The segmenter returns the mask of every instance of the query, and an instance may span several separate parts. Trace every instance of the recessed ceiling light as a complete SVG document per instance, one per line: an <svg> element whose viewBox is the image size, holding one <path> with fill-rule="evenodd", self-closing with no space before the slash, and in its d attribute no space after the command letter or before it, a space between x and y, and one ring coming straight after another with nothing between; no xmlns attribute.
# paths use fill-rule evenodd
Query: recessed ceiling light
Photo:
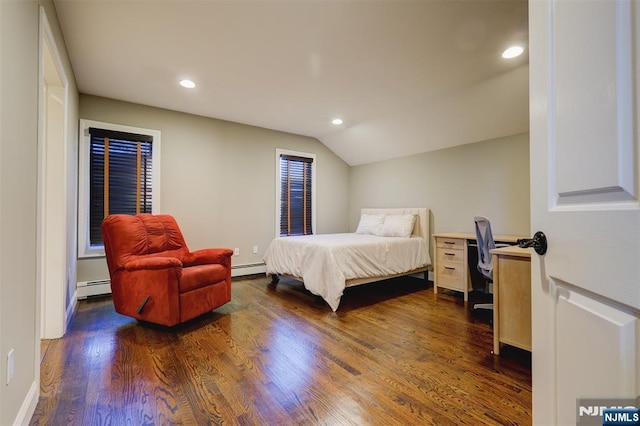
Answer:
<svg viewBox="0 0 640 426"><path fill-rule="evenodd" d="M502 53L502 57L506 59L514 58L522 54L524 50L523 47L519 46L515 45L517 46L512 46L508 48Z"/></svg>
<svg viewBox="0 0 640 426"><path fill-rule="evenodd" d="M339 118L336 118L332 120L332 124L337 126L343 124L343 120Z"/></svg>
<svg viewBox="0 0 640 426"><path fill-rule="evenodd" d="M179 83L182 87L189 88L195 88L196 86L196 85L192 80L186 79L184 79L179 82Z"/></svg>

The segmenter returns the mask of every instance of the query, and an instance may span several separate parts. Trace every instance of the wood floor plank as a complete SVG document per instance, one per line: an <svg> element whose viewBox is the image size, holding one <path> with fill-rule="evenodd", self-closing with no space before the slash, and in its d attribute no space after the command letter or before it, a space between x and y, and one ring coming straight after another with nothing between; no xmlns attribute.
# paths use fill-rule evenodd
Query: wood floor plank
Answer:
<svg viewBox="0 0 640 426"><path fill-rule="evenodd" d="M307 292L299 281L285 279L273 286L265 276L233 280L232 301L211 313L171 329L141 323L114 313L110 297L81 301L66 337L42 343L41 393L31 425L65 424L132 425L170 424L309 425L403 425L410 424L445 425L531 425L531 354L505 346L500 357L492 355L492 327L454 293L435 294L423 280L408 277L346 289L339 310L334 313L323 301Z"/></svg>

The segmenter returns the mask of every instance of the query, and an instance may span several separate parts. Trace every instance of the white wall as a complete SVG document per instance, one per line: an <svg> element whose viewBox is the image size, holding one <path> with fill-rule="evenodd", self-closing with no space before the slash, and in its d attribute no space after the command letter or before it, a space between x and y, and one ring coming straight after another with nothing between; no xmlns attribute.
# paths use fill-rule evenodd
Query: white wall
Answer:
<svg viewBox="0 0 640 426"><path fill-rule="evenodd" d="M348 227L348 166L316 139L235 123L87 95L80 95L80 117L87 119L153 129L161 131L161 211L175 216L190 248L221 247L240 248L240 255L232 258L233 265L252 264L262 262L264 251L275 235L276 147L316 154L317 226L318 233L345 232ZM104 258L94 259L80 259L78 263L78 281L109 278ZM258 245L259 253L254 255L251 248Z"/></svg>
<svg viewBox="0 0 640 426"><path fill-rule="evenodd" d="M464 145L387 161L352 167L350 183L350 230L356 230L361 207L427 207L431 209L432 219L432 232L474 232L473 216L484 215L490 219L494 233L528 235L530 230L529 213L529 137L528 133Z"/></svg>
<svg viewBox="0 0 640 426"><path fill-rule="evenodd" d="M55 11L50 1L0 1L0 244L0 425L28 421L39 391L39 289L36 275L37 261L37 242L36 233L38 161L38 111L39 5L44 5L51 25L57 48L63 57L64 67L69 76L73 76L59 28ZM74 131L77 127L77 92L73 80L70 89L70 113L66 124L70 149L68 155L73 156ZM14 377L6 386L6 356L12 348L15 355ZM68 245L68 251L73 254L73 245ZM73 235L66 239L73 243Z"/></svg>
<svg viewBox="0 0 640 426"><path fill-rule="evenodd" d="M82 117L162 130L162 210L176 215L191 247L197 248L219 243L224 246L241 248L241 256L232 258L235 264L261 262L264 248L273 237L275 204L274 179L275 168L274 151L276 147L319 153L318 206L318 233L355 231L361 207L425 206L432 209L432 232L474 232L473 218L476 214L490 217L495 233L529 234L529 145L528 133L465 145L422 154L349 168L314 139L233 123L89 96L81 95L80 108ZM102 279L109 277L104 258L79 260L78 281ZM192 212L193 193L201 192L197 210ZM214 219L226 223L225 227L216 227L209 221ZM252 245L260 246L260 255L251 255ZM245 166L238 166L238 158L246 158ZM221 176L223 184L212 185Z"/></svg>

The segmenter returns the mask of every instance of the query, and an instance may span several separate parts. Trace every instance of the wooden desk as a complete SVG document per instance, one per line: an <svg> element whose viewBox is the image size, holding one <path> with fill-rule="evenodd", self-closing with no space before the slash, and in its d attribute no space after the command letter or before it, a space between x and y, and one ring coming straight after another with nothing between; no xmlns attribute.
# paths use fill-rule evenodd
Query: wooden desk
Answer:
<svg viewBox="0 0 640 426"><path fill-rule="evenodd" d="M530 249L525 249L514 246L491 249L493 268L493 303L494 307L493 316L494 354L499 356L500 342L531 351L531 254Z"/></svg>
<svg viewBox="0 0 640 426"><path fill-rule="evenodd" d="M468 264L468 247L469 241L475 241L476 237L475 233L434 233L433 235L435 242L434 283L434 293L438 293L438 287L446 288L452 290L463 292L464 296L464 302L468 301L468 294L472 288L471 277ZM513 243L514 245L519 238L528 238L527 236L509 235L494 235L494 242Z"/></svg>

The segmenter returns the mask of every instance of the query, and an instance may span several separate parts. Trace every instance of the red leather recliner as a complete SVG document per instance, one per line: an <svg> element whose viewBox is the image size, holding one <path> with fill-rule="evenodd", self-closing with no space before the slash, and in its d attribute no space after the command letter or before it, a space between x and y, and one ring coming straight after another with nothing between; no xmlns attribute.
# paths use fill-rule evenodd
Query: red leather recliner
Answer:
<svg viewBox="0 0 640 426"><path fill-rule="evenodd" d="M173 216L144 214L135 215L115 214L105 218L101 227L107 263L110 275L113 300L116 312L144 321L169 326L184 322L221 306L231 300L231 262L232 250L224 248L204 249L190 252Z"/></svg>

